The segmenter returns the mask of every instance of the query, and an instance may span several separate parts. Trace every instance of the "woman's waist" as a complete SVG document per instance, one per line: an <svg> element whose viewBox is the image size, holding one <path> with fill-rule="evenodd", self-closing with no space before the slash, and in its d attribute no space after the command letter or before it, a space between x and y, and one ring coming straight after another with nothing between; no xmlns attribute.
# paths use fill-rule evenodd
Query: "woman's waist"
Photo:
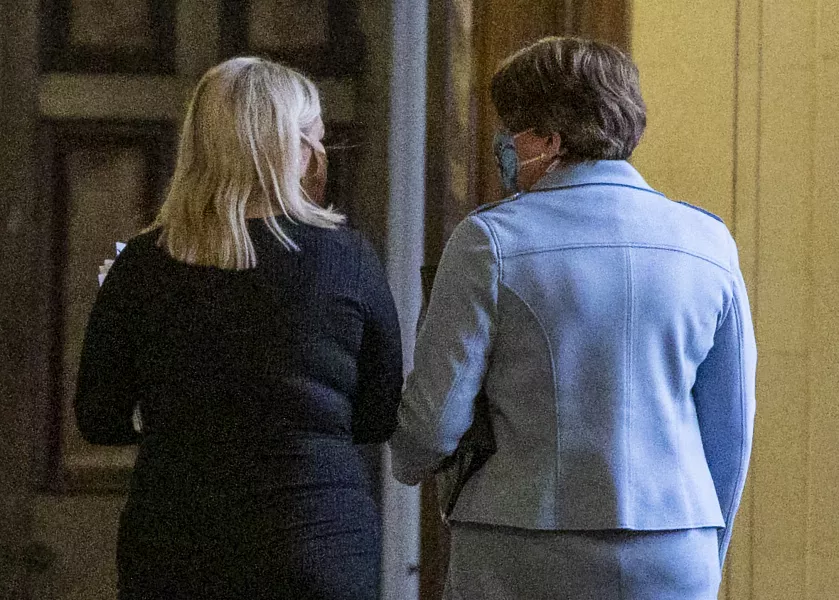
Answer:
<svg viewBox="0 0 839 600"><path fill-rule="evenodd" d="M366 489L369 485L369 478L362 457L349 438L306 434L299 434L266 441L240 439L217 441L176 436L149 435L144 438L134 469L132 491L141 492L164 490L173 495L218 497L223 495L295 493L311 490L350 487Z"/></svg>
<svg viewBox="0 0 839 600"><path fill-rule="evenodd" d="M723 525L722 516L713 481L703 455L690 460L679 453L664 455L654 453L645 456L640 447L626 454L613 452L601 447L574 446L565 439L556 444L510 445L501 435L497 451L467 483L455 507L454 518L540 529L675 529Z"/></svg>
<svg viewBox="0 0 839 600"><path fill-rule="evenodd" d="M164 455L203 457L215 459L221 456L232 457L270 457L319 451L332 452L355 452L350 434L341 431L331 432L290 428L285 426L275 427L239 427L231 426L210 428L190 427L170 427L145 430L139 453L152 452Z"/></svg>
<svg viewBox="0 0 839 600"><path fill-rule="evenodd" d="M374 532L380 520L375 500L369 490L346 486L331 485L319 487L289 486L278 489L257 491L234 487L221 486L211 489L193 489L189 494L156 488L132 489L121 518L122 535L141 536L143 531L164 531L174 539L181 538L193 545L197 538L215 538L226 544L237 538L255 540L260 538L274 539L283 532L289 532L299 538L307 531L326 535L343 531L363 529Z"/></svg>

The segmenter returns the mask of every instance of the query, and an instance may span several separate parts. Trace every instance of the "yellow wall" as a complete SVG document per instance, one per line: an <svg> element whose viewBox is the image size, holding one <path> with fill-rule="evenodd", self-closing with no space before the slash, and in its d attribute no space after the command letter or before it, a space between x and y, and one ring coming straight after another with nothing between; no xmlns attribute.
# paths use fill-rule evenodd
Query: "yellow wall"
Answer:
<svg viewBox="0 0 839 600"><path fill-rule="evenodd" d="M753 459L746 496L737 522L722 595L730 600L834 600L839 597L839 16L839 0L696 0L689 2L638 0L632 6L632 52L638 63L649 111L649 128L634 161L650 183L672 197L696 203L722 216L736 237L753 309L759 346L757 419Z"/></svg>

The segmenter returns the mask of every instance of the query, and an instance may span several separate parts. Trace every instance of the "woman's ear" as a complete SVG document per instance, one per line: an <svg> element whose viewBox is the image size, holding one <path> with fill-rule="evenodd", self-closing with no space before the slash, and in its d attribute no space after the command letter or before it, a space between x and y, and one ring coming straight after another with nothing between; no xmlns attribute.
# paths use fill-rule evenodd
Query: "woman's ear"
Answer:
<svg viewBox="0 0 839 600"><path fill-rule="evenodd" d="M564 148L562 145L562 139L560 133L554 132L547 135L546 142L545 154L552 158L561 156L564 152Z"/></svg>

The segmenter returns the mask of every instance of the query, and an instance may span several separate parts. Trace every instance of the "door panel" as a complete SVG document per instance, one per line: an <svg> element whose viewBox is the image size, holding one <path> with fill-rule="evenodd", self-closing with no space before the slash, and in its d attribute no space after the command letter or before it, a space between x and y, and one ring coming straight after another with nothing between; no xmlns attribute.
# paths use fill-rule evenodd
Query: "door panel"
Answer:
<svg viewBox="0 0 839 600"><path fill-rule="evenodd" d="M124 491L136 453L132 447L97 447L84 442L74 425L72 408L79 358L88 316L98 292L98 266L104 258L115 256L115 241L125 241L150 224L162 200L174 153L174 126L166 121L156 120L77 119L41 119L43 150L41 155L44 166L43 204L50 209L46 286L52 291L47 297L50 317L49 388L55 410L47 418L52 420L48 445L50 471L41 486L53 492L80 491Z"/></svg>

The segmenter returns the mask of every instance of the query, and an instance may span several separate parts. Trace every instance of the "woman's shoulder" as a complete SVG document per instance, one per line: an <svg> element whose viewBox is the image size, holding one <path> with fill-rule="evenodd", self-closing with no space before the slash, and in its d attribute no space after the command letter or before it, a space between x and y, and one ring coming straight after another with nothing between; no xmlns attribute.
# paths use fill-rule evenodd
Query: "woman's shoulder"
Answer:
<svg viewBox="0 0 839 600"><path fill-rule="evenodd" d="M143 231L130 238L119 255L121 262L129 263L135 266L143 264L150 261L158 260L161 256L161 249L158 244L160 229L153 229Z"/></svg>
<svg viewBox="0 0 839 600"><path fill-rule="evenodd" d="M157 248L160 234L160 228L155 228L144 230L130 238L126 246L126 251L130 248L134 251L149 251Z"/></svg>
<svg viewBox="0 0 839 600"><path fill-rule="evenodd" d="M378 260L378 255L374 247L364 234L354 227L347 225L343 225L335 228L325 228L310 226L305 226L305 232L299 244L302 252L313 251L318 247L322 250L334 254L342 260L367 262L371 260Z"/></svg>
<svg viewBox="0 0 839 600"><path fill-rule="evenodd" d="M386 273L379 253L376 248L361 231L349 226L342 226L334 229L322 230L316 234L320 241L320 258L314 262L322 266L327 261L331 270L336 269L343 273L343 278L357 282L361 289L380 288L387 279ZM303 245L300 251L304 253L314 249Z"/></svg>

